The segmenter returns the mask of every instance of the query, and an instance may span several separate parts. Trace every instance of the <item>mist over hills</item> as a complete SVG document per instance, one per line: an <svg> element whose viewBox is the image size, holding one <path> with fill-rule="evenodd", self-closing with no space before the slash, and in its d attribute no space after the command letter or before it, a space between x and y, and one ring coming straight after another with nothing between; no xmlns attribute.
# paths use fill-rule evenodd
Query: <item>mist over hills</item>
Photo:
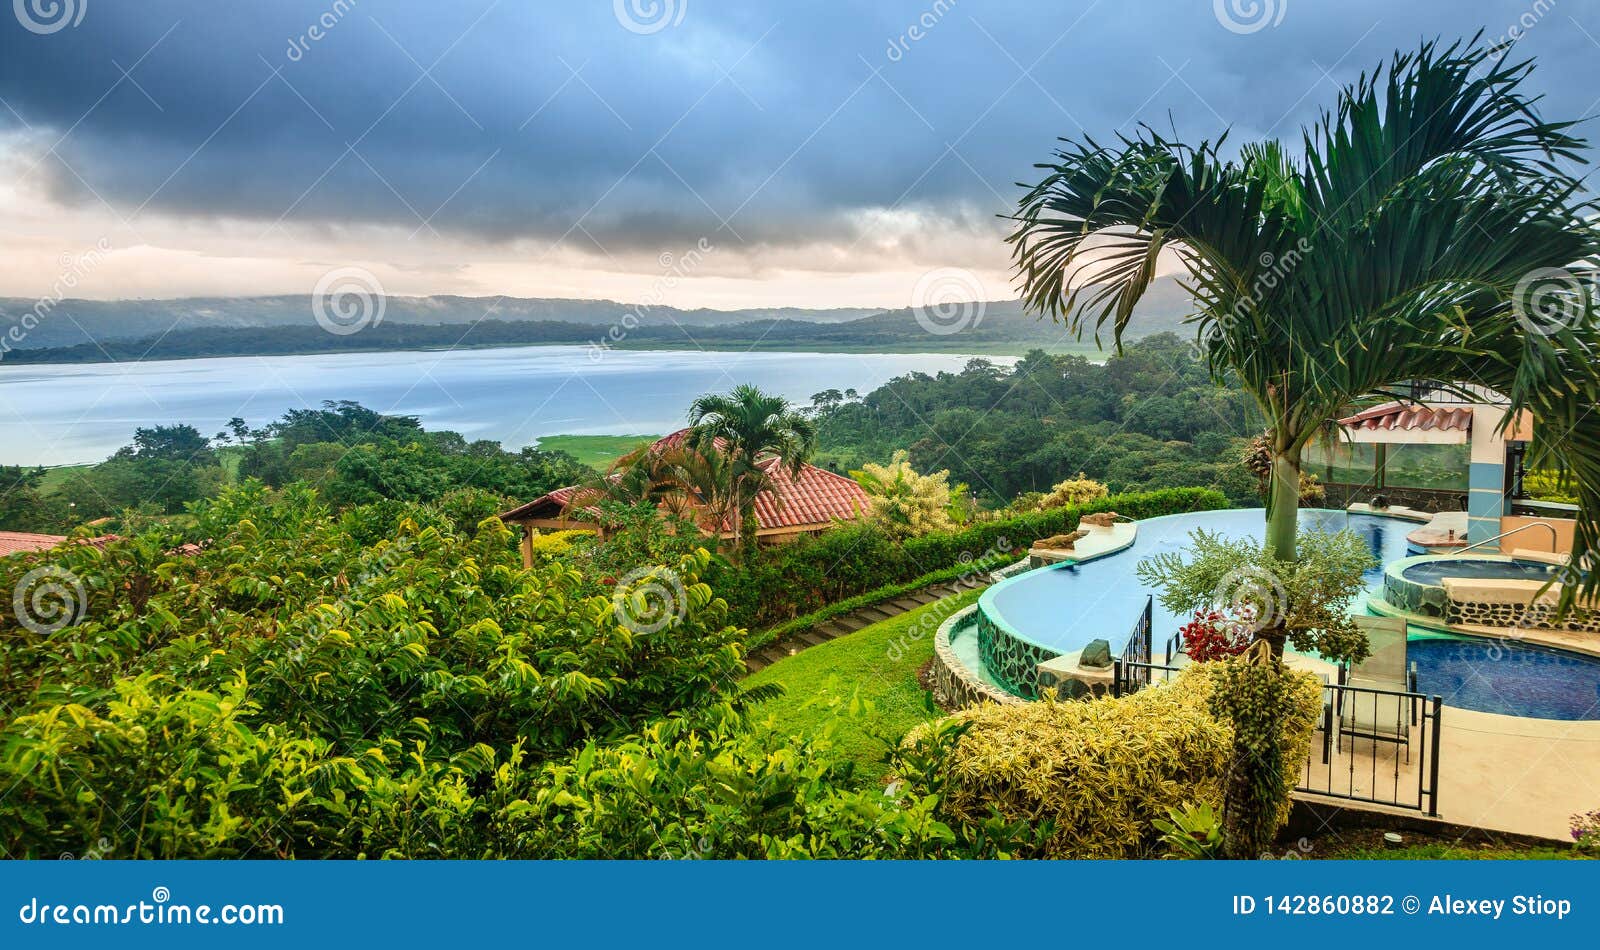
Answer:
<svg viewBox="0 0 1600 950"><path fill-rule="evenodd" d="M22 362L73 362L130 359L464 346L612 343L632 347L759 347L767 349L928 348L1063 346L1073 341L1061 325L1024 312L1020 300L1003 300L950 305L942 315L870 308L753 308L729 311L632 305L606 300L442 296L385 298L381 320L348 337L326 333L317 322L310 294L254 297L100 301L68 299L53 304L21 298L0 298L0 332L9 359ZM1134 315L1131 338L1177 329L1192 307L1190 296L1170 277L1154 282Z"/></svg>

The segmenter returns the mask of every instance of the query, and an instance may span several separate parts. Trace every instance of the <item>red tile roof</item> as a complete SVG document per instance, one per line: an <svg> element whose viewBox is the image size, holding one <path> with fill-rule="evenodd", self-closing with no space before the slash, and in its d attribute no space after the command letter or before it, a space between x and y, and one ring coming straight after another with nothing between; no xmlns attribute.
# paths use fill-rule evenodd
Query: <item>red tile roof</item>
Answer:
<svg viewBox="0 0 1600 950"><path fill-rule="evenodd" d="M868 495L853 479L807 464L794 475L774 457L758 463L769 479L769 488L756 495L755 508L761 530L808 528L824 527L837 520L852 520L864 516L869 507ZM540 516L547 512L553 516L565 507L579 488L572 486L553 491L501 515L501 519L516 520ZM689 430L683 429L664 437L650 446L654 452L683 445L687 439Z"/></svg>
<svg viewBox="0 0 1600 950"><path fill-rule="evenodd" d="M7 556L18 553L44 551L54 547L66 540L65 536L15 532L0 532L0 556Z"/></svg>
<svg viewBox="0 0 1600 950"><path fill-rule="evenodd" d="M1428 431L1432 430L1469 432L1473 411L1467 407L1431 407L1415 403L1395 401L1370 408L1340 420L1340 425L1351 429L1371 431L1378 430Z"/></svg>
<svg viewBox="0 0 1600 950"><path fill-rule="evenodd" d="M19 532L0 531L0 557L21 553L46 551L68 540L67 536ZM117 539L114 534L86 539L82 542L98 547L103 547L109 542Z"/></svg>

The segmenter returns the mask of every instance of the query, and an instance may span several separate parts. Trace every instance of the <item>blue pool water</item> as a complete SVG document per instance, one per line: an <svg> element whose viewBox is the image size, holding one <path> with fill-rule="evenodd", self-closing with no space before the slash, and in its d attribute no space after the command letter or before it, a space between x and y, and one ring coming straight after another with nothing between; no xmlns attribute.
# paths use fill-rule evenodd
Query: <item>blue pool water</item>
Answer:
<svg viewBox="0 0 1600 950"><path fill-rule="evenodd" d="M1485 578L1546 581L1556 575L1557 567L1537 562L1478 559L1464 557L1420 563L1406 568L1401 573L1404 578L1419 584L1439 585L1445 577L1464 578Z"/></svg>
<svg viewBox="0 0 1600 950"><path fill-rule="evenodd" d="M1149 593L1134 573L1142 559L1162 551L1180 551L1188 548L1191 534L1197 527L1233 538L1264 538L1265 520L1263 509L1236 509L1175 515L1140 521L1136 543L1123 552L1079 565L1063 564L1028 572L994 586L982 596L983 610L993 619L1030 642L1061 653L1080 649L1093 639L1106 638L1116 653L1121 651ZM1301 510L1300 529L1325 531L1352 530L1364 538L1381 565L1406 556L1406 535L1414 526L1398 519L1321 509ZM1153 650L1160 659L1166 640L1191 618L1177 616L1163 609L1158 598L1153 609ZM1382 591L1382 567L1374 567L1366 577L1371 592Z"/></svg>
<svg viewBox="0 0 1600 950"><path fill-rule="evenodd" d="M1430 695L1439 695L1450 706L1496 714L1557 720L1600 720L1600 658L1515 643L1471 638L1428 637L1410 639L1407 657L1417 665L1419 690Z"/></svg>

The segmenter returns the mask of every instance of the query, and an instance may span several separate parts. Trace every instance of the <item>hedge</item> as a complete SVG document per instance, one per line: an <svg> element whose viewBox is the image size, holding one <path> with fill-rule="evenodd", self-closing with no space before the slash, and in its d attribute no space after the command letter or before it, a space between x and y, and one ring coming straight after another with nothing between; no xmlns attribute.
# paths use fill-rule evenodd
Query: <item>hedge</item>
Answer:
<svg viewBox="0 0 1600 950"><path fill-rule="evenodd" d="M1220 811L1234 730L1207 712L1214 681L1195 666L1170 683L1125 696L1087 701L1055 699L1051 693L1038 702L1008 705L987 704L951 717L967 727L944 763L945 807L955 819L978 823L994 813L1010 821L1022 820L1051 829L1039 858L1139 858L1156 856L1155 819L1167 817L1169 809L1200 802Z"/></svg>
<svg viewBox="0 0 1600 950"><path fill-rule="evenodd" d="M707 580L730 605L730 622L758 631L880 588L906 584L930 574L1031 546L1033 542L1075 528L1082 515L1113 510L1136 519L1230 507L1226 496L1212 489L1177 488L1148 492L1118 494L1089 503L976 523L958 531L933 533L897 542L871 523L846 525L782 547L765 549L752 564L719 567Z"/></svg>

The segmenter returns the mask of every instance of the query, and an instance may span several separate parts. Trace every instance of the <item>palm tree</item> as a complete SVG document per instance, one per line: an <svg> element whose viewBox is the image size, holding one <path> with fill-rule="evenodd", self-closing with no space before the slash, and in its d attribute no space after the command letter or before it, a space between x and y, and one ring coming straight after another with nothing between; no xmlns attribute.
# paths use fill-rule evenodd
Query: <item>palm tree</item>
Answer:
<svg viewBox="0 0 1600 950"><path fill-rule="evenodd" d="M1600 420L1589 412L1600 398L1600 331L1584 273L1570 270L1600 253L1592 204L1578 199L1580 183L1560 166L1575 161L1584 143L1568 133L1573 123L1544 121L1520 87L1532 68L1474 40L1440 49L1435 42L1403 54L1342 90L1335 109L1303 133L1297 156L1276 140L1246 145L1233 160L1221 157L1224 139L1187 146L1146 128L1108 148L1090 139L1067 140L1020 203L1010 241L1027 308L1099 333L1108 324L1119 347L1135 306L1156 274L1158 260L1174 260L1198 307L1190 319L1213 378L1243 386L1270 424L1269 550L1280 559L1294 560L1302 450L1362 396L1387 394L1409 379L1442 380L1458 395L1472 397L1468 385L1490 389L1534 415L1544 453L1576 479L1584 512L1563 596L1593 595L1598 581L1580 563L1597 545L1595 513L1600 510ZM1281 630L1261 633L1281 650Z"/></svg>
<svg viewBox="0 0 1600 950"><path fill-rule="evenodd" d="M604 502L613 502L629 506L648 505L673 517L692 521L716 538L728 518L727 503L730 465L726 456L714 447L699 448L687 445L656 446L647 443L618 458L608 468L585 483L569 498L563 509L568 517L580 520L601 517L592 513Z"/></svg>
<svg viewBox="0 0 1600 950"><path fill-rule="evenodd" d="M773 458L795 476L816 448L816 425L783 398L765 393L752 385L738 385L729 394L709 394L696 399L689 411L692 445L703 451L721 450L727 461L727 507L740 556L747 557L754 546L758 526L754 508L756 498L770 480L765 465Z"/></svg>

